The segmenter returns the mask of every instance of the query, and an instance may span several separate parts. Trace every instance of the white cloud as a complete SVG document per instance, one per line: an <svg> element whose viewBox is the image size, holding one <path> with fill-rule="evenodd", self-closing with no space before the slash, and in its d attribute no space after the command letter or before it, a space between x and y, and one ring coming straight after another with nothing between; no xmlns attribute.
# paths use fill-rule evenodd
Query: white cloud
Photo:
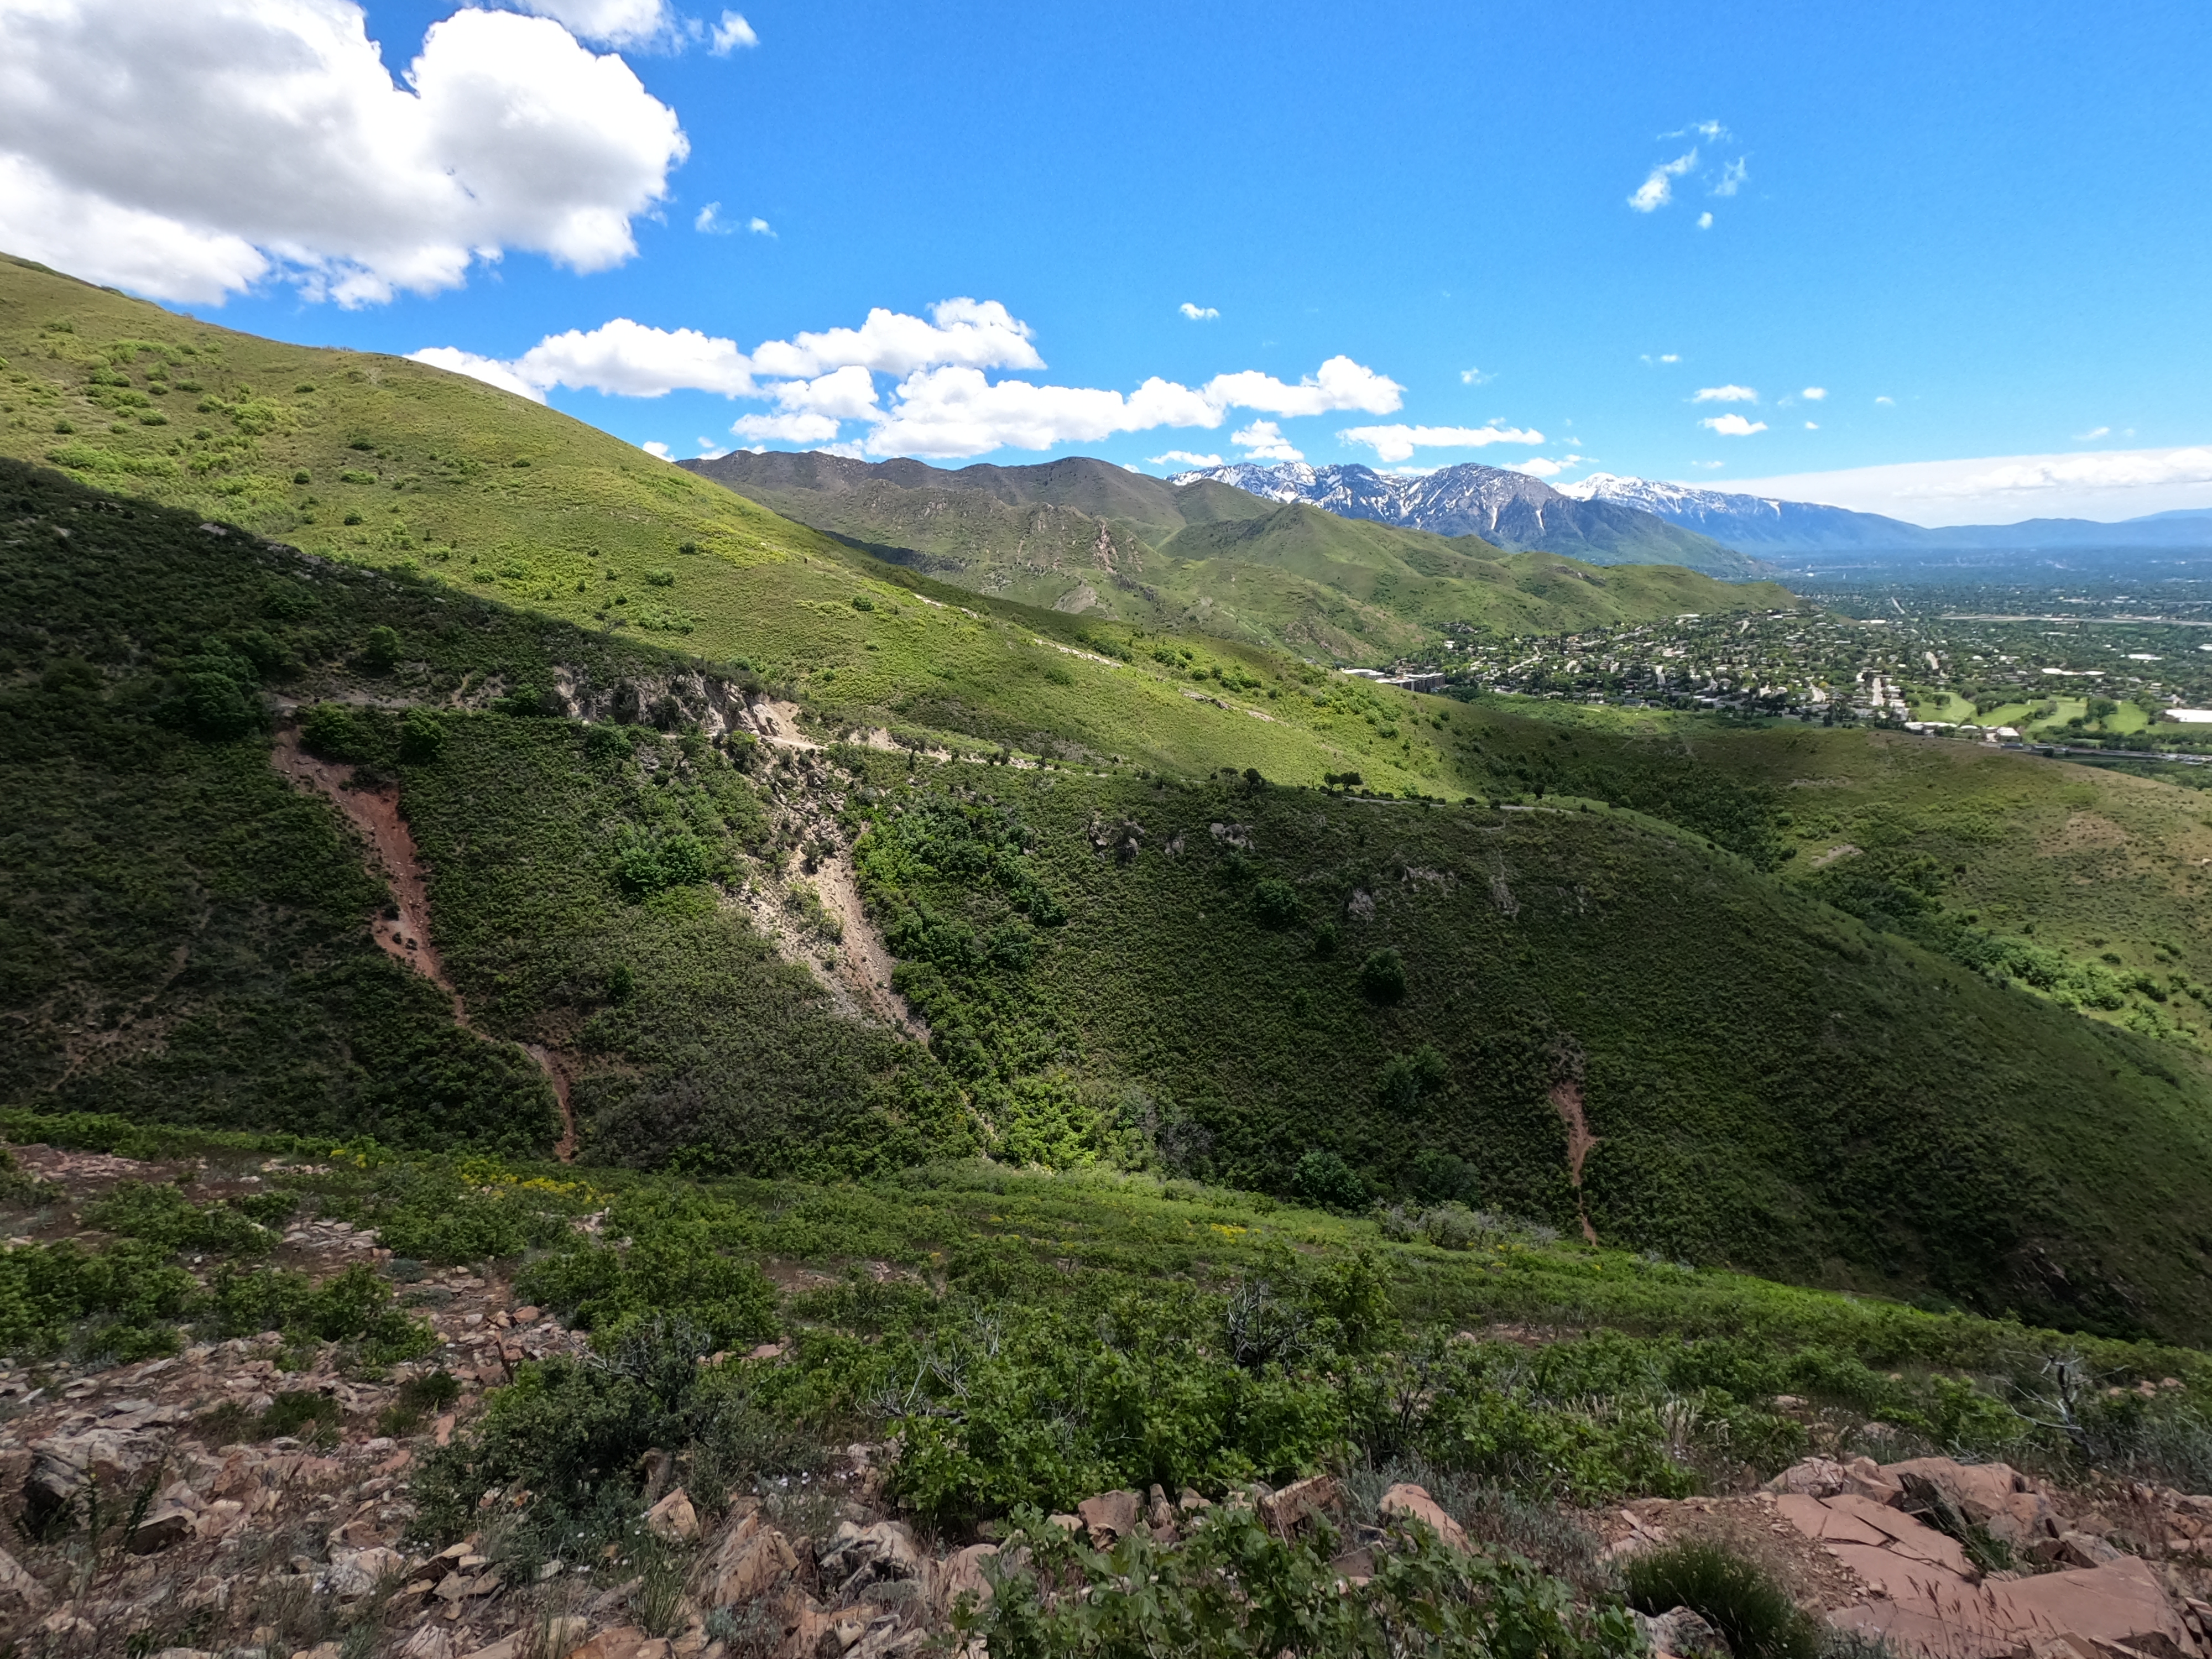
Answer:
<svg viewBox="0 0 2212 1659"><path fill-rule="evenodd" d="M664 461L672 459L671 449L665 442L659 441L648 441L640 446L646 452Z"/></svg>
<svg viewBox="0 0 2212 1659"><path fill-rule="evenodd" d="M1765 422L1747 421L1743 416L1731 412L1724 415L1702 419L1698 424L1723 436L1745 437L1768 429Z"/></svg>
<svg viewBox="0 0 2212 1659"><path fill-rule="evenodd" d="M856 364L885 374L903 375L926 367L950 365L976 368L1039 369L1045 366L1032 343L1033 330L1011 315L1002 303L957 297L931 307L932 321L878 307L872 310L861 327L799 333L792 341L765 342L753 356L760 373L773 376L811 377L837 368Z"/></svg>
<svg viewBox="0 0 2212 1659"><path fill-rule="evenodd" d="M1249 450L1245 459L1252 461L1298 461L1304 459L1303 453L1290 444L1273 421L1255 421L1245 428L1231 434L1231 442Z"/></svg>
<svg viewBox="0 0 2212 1659"><path fill-rule="evenodd" d="M732 340L689 329L662 330L618 318L596 329L550 336L517 358L503 363L444 346L416 353L416 357L541 399L555 386L647 398L684 389L773 400L775 411L742 416L732 431L749 441L826 443L850 420L869 428L861 443L868 453L963 457L1003 447L1038 449L1165 426L1218 428L1232 408L1280 416L1306 416L1336 410L1387 412L1399 406L1401 386L1341 355L1293 385L1255 370L1218 375L1199 388L1151 378L1132 392L987 379L986 369L1042 369L1030 328L997 302L962 298L932 307L930 320L878 307L861 325L764 342L748 355ZM1497 428L1419 428L1454 442L1542 441ZM872 376L898 376L886 404Z"/></svg>
<svg viewBox="0 0 2212 1659"><path fill-rule="evenodd" d="M732 424L732 434L758 443L775 441L813 446L834 441L838 435L841 422L830 416L805 411L795 411L766 415L745 415Z"/></svg>
<svg viewBox="0 0 2212 1659"><path fill-rule="evenodd" d="M392 82L355 0L216 0L190 7L122 0L0 0L8 49L0 55L0 246L87 277L166 299L210 302L272 276L349 306L461 286L472 263L512 247L538 252L580 272L608 269L635 254L631 221L665 198L668 173L689 151L674 112L649 94L620 57L595 55L552 19L466 9L430 27L402 85Z"/></svg>
<svg viewBox="0 0 2212 1659"><path fill-rule="evenodd" d="M1179 307L1180 313L1189 320L1200 321L1218 319L1219 313L1218 308L1211 307L1201 307L1192 302L1185 301Z"/></svg>
<svg viewBox="0 0 2212 1659"><path fill-rule="evenodd" d="M1698 228L1707 229L1711 228L1714 222L1714 215L1708 210L1701 214L1697 222Z"/></svg>
<svg viewBox="0 0 2212 1659"><path fill-rule="evenodd" d="M1158 456L1148 458L1146 465L1159 465L1173 464L1193 469L1219 467L1225 463L1219 454L1202 453L1185 450L1171 449Z"/></svg>
<svg viewBox="0 0 2212 1659"><path fill-rule="evenodd" d="M615 45L641 45L662 36L673 27L675 20L663 0L520 0L520 9L558 21L578 37Z"/></svg>
<svg viewBox="0 0 2212 1659"><path fill-rule="evenodd" d="M1480 448L1497 443L1540 444L1546 441L1541 432L1492 426L1479 428L1394 425L1352 428L1338 432L1340 441L1370 447L1385 463L1399 463L1409 459L1417 447Z"/></svg>
<svg viewBox="0 0 2212 1659"><path fill-rule="evenodd" d="M574 330L543 339L509 367L527 383L546 389L556 385L622 396L653 398L677 390L699 390L740 396L755 391L749 362L733 342L688 329L665 331L618 318L588 333Z"/></svg>
<svg viewBox="0 0 2212 1659"><path fill-rule="evenodd" d="M716 56L728 55L733 49L755 47L759 44L757 33L742 14L725 9L712 34L709 50Z"/></svg>
<svg viewBox="0 0 2212 1659"><path fill-rule="evenodd" d="M411 360L470 377L541 404L545 401L544 388L520 375L510 364L450 347L433 347L409 354Z"/></svg>
<svg viewBox="0 0 2212 1659"><path fill-rule="evenodd" d="M1881 406L1894 406L1894 399L1887 395L1878 395L1874 398L1875 404Z"/></svg>
<svg viewBox="0 0 2212 1659"><path fill-rule="evenodd" d="M1819 386L1807 386L1798 394L1803 398L1809 401L1820 401L1825 399L1828 394L1826 388Z"/></svg>
<svg viewBox="0 0 2212 1659"><path fill-rule="evenodd" d="M1634 211L1649 214L1673 200L1672 180L1687 172L1696 165L1699 151L1694 147L1680 156L1654 167L1644 182L1626 200Z"/></svg>
<svg viewBox="0 0 2212 1659"><path fill-rule="evenodd" d="M1343 356L1326 360L1316 375L1304 377L1295 386L1255 370L1215 376L1203 389L1205 397L1218 409L1243 407L1285 416L1298 416L1346 410L1381 414L1393 412L1401 405L1403 386Z"/></svg>
<svg viewBox="0 0 2212 1659"><path fill-rule="evenodd" d="M1460 371L1459 378L1463 385L1475 386L1487 383L1496 378L1494 374L1486 374L1474 366Z"/></svg>
<svg viewBox="0 0 2212 1659"><path fill-rule="evenodd" d="M919 371L898 384L889 416L864 441L872 454L960 457L1004 447L1042 450L1066 442L1093 442L1114 434L1164 426L1213 426L1220 421L1220 411L1189 388L1154 377L1127 396L1112 390L1036 385L1020 380L988 381L980 368L951 365Z"/></svg>
<svg viewBox="0 0 2212 1659"><path fill-rule="evenodd" d="M2095 441L2110 435L2112 429L2109 426L2098 426L2083 434L2074 434L2074 442L2087 442Z"/></svg>
<svg viewBox="0 0 2212 1659"><path fill-rule="evenodd" d="M720 219L720 203L713 201L702 207L694 220L694 230L701 233L714 234L728 234L735 228Z"/></svg>
<svg viewBox="0 0 2212 1659"><path fill-rule="evenodd" d="M1819 427L1817 422L1809 420L1803 422L1804 430L1818 430Z"/></svg>
<svg viewBox="0 0 2212 1659"><path fill-rule="evenodd" d="M1711 193L1716 197L1729 198L1735 196L1747 179L1747 155L1725 165L1719 179L1712 187Z"/></svg>
<svg viewBox="0 0 2212 1659"><path fill-rule="evenodd" d="M1524 461L1506 463L1504 470L1514 471L1543 479L1548 479L1583 464L1587 458L1577 454L1570 454L1555 459L1548 458L1532 458Z"/></svg>
<svg viewBox="0 0 2212 1659"><path fill-rule="evenodd" d="M757 216L749 220L746 228L750 233L775 238L775 234L768 221Z"/></svg>
<svg viewBox="0 0 2212 1659"><path fill-rule="evenodd" d="M1723 460L1701 460L1692 463L1694 466L1707 470L1717 470L1726 465Z"/></svg>
<svg viewBox="0 0 2212 1659"><path fill-rule="evenodd" d="M1758 402L1758 394L1754 389L1733 384L1714 387L1699 388L1691 401L1697 403L1722 402Z"/></svg>
<svg viewBox="0 0 2212 1659"><path fill-rule="evenodd" d="M2106 451L1919 462L1765 478L1738 486L1761 495L1824 503L1890 514L1927 525L2011 522L2025 517L2074 516L2110 520L2182 508L2212 507L2212 444L2159 450Z"/></svg>
<svg viewBox="0 0 2212 1659"><path fill-rule="evenodd" d="M1672 365L1680 362L1680 359L1679 353L1668 353L1656 356L1644 353L1639 359L1647 366Z"/></svg>

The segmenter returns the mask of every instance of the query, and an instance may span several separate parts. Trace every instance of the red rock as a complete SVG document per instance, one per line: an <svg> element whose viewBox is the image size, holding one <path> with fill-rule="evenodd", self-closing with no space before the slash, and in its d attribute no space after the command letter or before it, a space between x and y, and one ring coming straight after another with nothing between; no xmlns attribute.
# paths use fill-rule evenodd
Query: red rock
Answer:
<svg viewBox="0 0 2212 1659"><path fill-rule="evenodd" d="M1133 1534L1142 1508L1139 1495L1133 1490L1121 1489L1087 1498L1077 1506L1077 1512L1095 1548L1106 1549L1119 1539Z"/></svg>
<svg viewBox="0 0 2212 1659"><path fill-rule="evenodd" d="M1450 1547L1463 1552L1470 1547L1463 1528L1436 1503L1425 1489L1411 1483L1400 1483L1390 1487L1384 1494L1378 1507L1386 1520L1418 1521L1426 1525Z"/></svg>
<svg viewBox="0 0 2212 1659"><path fill-rule="evenodd" d="M1304 1529L1316 1516L1340 1510L1344 1504L1341 1488L1333 1478L1323 1475L1297 1481L1262 1499L1258 1507L1263 1522L1279 1534L1286 1537Z"/></svg>

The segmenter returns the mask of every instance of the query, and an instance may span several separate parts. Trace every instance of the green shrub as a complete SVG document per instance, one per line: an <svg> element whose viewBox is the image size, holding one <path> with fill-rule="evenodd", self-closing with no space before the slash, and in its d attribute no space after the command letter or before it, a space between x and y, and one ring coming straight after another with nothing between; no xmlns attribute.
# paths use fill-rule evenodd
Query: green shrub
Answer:
<svg viewBox="0 0 2212 1659"><path fill-rule="evenodd" d="M663 568L647 569L642 577L647 586L659 587L669 587L674 586L675 575L672 570Z"/></svg>
<svg viewBox="0 0 2212 1659"><path fill-rule="evenodd" d="M228 1255L262 1255L273 1249L276 1237L238 1209L224 1204L195 1206L173 1186L124 1181L106 1195L84 1206L82 1218L89 1227L144 1240L169 1250Z"/></svg>
<svg viewBox="0 0 2212 1659"><path fill-rule="evenodd" d="M1299 1199L1319 1208L1351 1211L1364 1207L1368 1199L1365 1182L1337 1152L1316 1147L1306 1152L1294 1166L1290 1179L1291 1192Z"/></svg>
<svg viewBox="0 0 2212 1659"><path fill-rule="evenodd" d="M444 721L429 709L419 707L410 709L400 724L399 753L402 760L416 765L434 763L444 751L448 737Z"/></svg>
<svg viewBox="0 0 2212 1659"><path fill-rule="evenodd" d="M1715 1544L1691 1539L1629 1558L1625 1571L1629 1601L1637 1609L1654 1616L1683 1606L1698 1613L1723 1635L1735 1659L1817 1659L1821 1650L1821 1630L1781 1586L1759 1566Z"/></svg>
<svg viewBox="0 0 2212 1659"><path fill-rule="evenodd" d="M1279 928L1288 927L1297 919L1300 906L1296 889L1289 883L1279 878L1262 878L1255 885L1253 899L1255 916L1264 927Z"/></svg>
<svg viewBox="0 0 2212 1659"><path fill-rule="evenodd" d="M401 647L397 632L386 624L376 624L368 630L361 656L362 665L370 673L389 672L398 663Z"/></svg>
<svg viewBox="0 0 2212 1659"><path fill-rule="evenodd" d="M1382 948L1370 953L1361 964L1359 976L1362 991L1368 999L1379 1004L1391 1004L1401 1000L1407 993L1407 979L1403 958L1395 948Z"/></svg>
<svg viewBox="0 0 2212 1659"><path fill-rule="evenodd" d="M1325 1525L1297 1540L1274 1535L1247 1506L1211 1511L1172 1549L1133 1536L1101 1553L1032 1510L1018 1518L1019 1554L1002 1553L990 1569L994 1593L986 1605L965 1597L953 1620L960 1638L981 1641L994 1659L1060 1659L1077 1653L1103 1659L1146 1659L1169 1653L1184 1659L1273 1659L1285 1652L1325 1659L1401 1659L1401 1656L1494 1656L1496 1659L1630 1659L1642 1646L1634 1622L1620 1607L1578 1607L1570 1587L1515 1557L1462 1554L1420 1526L1392 1528L1374 1551L1373 1575L1363 1584L1346 1584L1330 1559L1340 1539Z"/></svg>

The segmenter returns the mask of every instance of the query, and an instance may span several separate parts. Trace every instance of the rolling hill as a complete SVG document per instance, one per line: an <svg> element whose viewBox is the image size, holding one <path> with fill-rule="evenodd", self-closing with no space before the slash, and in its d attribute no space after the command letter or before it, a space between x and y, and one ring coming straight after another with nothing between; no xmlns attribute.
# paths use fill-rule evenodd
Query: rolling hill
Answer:
<svg viewBox="0 0 2212 1659"><path fill-rule="evenodd" d="M1554 555L1506 553L1477 537L1436 535L1266 499L1209 479L1172 484L1085 457L1024 467L976 465L948 471L911 461L872 463L817 453L741 453L681 465L767 507L882 556L968 588L1068 612L1185 629L1356 661L1380 660L1431 640L1446 623L1510 633L1565 631L1608 620L1786 605L1790 596L1769 583L1732 586L1667 565L1622 565L1604 572Z"/></svg>
<svg viewBox="0 0 2212 1659"><path fill-rule="evenodd" d="M1902 740L1407 696L1323 672L1266 647L980 598L805 528L542 408L416 365L258 342L16 266L0 307L9 463L0 520L0 695L6 696L8 1106L477 1149L550 1146L567 1107L586 1161L756 1176L862 1176L981 1151L1007 1162L1139 1166L1279 1192L1326 1153L1363 1194L1458 1196L1638 1249L2112 1333L2212 1331L2200 1194L2212 1170L2212 1079L2168 977L2088 1018L1956 933L2047 914L2142 974L2194 923L2185 792L2008 756L1951 779ZM366 792L407 828L422 885L418 911L349 832ZM2128 878L2108 936L2077 885ZM363 786L306 792L296 750ZM1176 529L1232 540L1274 508ZM373 927L388 904L418 948Z"/></svg>

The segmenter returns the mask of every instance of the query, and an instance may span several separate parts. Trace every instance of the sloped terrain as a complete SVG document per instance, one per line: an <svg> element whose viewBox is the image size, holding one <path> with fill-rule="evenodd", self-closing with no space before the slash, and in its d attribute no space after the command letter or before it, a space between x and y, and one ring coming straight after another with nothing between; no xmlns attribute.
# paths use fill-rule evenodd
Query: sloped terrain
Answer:
<svg viewBox="0 0 2212 1659"><path fill-rule="evenodd" d="M1789 605L1789 595L1770 583L1736 586L1668 565L1638 565L1605 574L1572 559L1509 553L1474 536L1443 536L1265 499L1211 480L1172 484L1084 457L1026 467L975 465L947 471L910 461L870 463L821 454L737 453L681 465L777 512L964 587L1076 614L1093 614L1365 661L1416 647L1449 623L1504 632L1571 631L1610 621Z"/></svg>

